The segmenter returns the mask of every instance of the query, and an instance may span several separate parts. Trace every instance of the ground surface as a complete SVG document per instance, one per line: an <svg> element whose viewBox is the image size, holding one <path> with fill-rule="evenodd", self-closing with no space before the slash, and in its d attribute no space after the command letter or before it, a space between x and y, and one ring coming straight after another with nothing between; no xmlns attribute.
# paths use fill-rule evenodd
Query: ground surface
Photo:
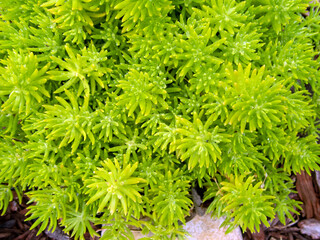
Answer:
<svg viewBox="0 0 320 240"><path fill-rule="evenodd" d="M268 228L261 226L262 231L259 233L251 234L249 231L245 232L243 236L244 240L305 240L320 239L320 172L315 172L310 176L303 172L300 174L293 177L296 183L297 193L290 194L290 197L303 202L302 209L300 212L300 216L294 215L295 221L293 222L288 219L286 227L282 225L277 218L272 222L270 227ZM0 239L11 240L51 240L55 239L60 240L70 239L57 232L55 236L47 232L42 233L36 237L36 235L38 228L31 230L29 229L33 222L25 222L26 217L25 217L28 199L25 197L20 205L16 195L13 201L11 202L5 215L0 216ZM86 235L86 240L96 240L97 238L93 239ZM218 240L216 237L211 239Z"/></svg>

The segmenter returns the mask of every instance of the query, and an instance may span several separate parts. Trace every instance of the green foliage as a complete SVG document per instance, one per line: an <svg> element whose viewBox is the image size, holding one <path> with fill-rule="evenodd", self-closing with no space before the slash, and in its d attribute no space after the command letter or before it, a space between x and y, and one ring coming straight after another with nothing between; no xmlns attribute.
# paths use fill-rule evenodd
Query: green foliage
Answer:
<svg viewBox="0 0 320 240"><path fill-rule="evenodd" d="M101 238L103 240L118 240L116 239L123 240L134 240L134 236L129 227L130 224L130 226L141 227L140 222L133 218L134 217L129 217L125 218L120 214L116 213L108 217L106 217L107 222L100 222L105 224L102 229L106 232L105 233ZM112 225L107 223L112 222Z"/></svg>
<svg viewBox="0 0 320 240"><path fill-rule="evenodd" d="M29 193L30 198L31 197L29 202L36 202L36 205L30 206L27 215L32 215L26 219L29 220L37 219L33 224L30 229L34 229L37 225L41 225L39 231L40 232L48 228L48 230L53 232L57 226L57 219L66 219L66 210L68 202L68 193L64 189L56 188L48 188L44 190L37 190Z"/></svg>
<svg viewBox="0 0 320 240"><path fill-rule="evenodd" d="M264 183L263 183L269 194L275 196L273 202L275 206L274 210L277 214L281 223L285 225L286 221L285 217L287 217L293 221L294 221L292 214L300 214L296 209L301 209L300 204L302 203L289 198L289 193L293 191L291 190L294 186L293 182L288 174L284 172L280 169L276 169L269 167L270 171L269 174L273 174L274 178L268 178L268 174L265 172L265 179Z"/></svg>
<svg viewBox="0 0 320 240"><path fill-rule="evenodd" d="M282 223L296 213L300 203L288 198L294 187L290 175L306 171L319 170L320 156L318 130L320 108L319 55L320 38L318 33L320 24L319 3L310 3L306 0L148 0L2 0L0 4L0 209L4 214L13 195L13 189L20 197L23 192L30 197L29 219L34 221L33 228L40 224L40 232L46 229L53 231L59 223L74 239L84 239L84 232L97 236L91 225L104 224L105 234L101 239L134 239L128 225L132 225L154 235L146 239L185 239L187 234L182 227L193 206L191 189L198 185L205 193L204 200L211 202L208 211L214 216L225 216L229 232L237 226L253 231L258 230L261 222L267 225L276 214Z"/></svg>
<svg viewBox="0 0 320 240"><path fill-rule="evenodd" d="M253 60L259 60L260 58L257 52L263 45L263 43L261 43L260 36L262 36L262 33L258 33L254 30L249 30L250 28L254 28L257 26L252 26L252 24L246 24L248 25L243 25L235 35L236 36L230 35L232 34L222 32L221 35L226 37L227 40L225 46L222 46L221 49L223 52L223 57L227 60L236 64L242 63L249 64Z"/></svg>
<svg viewBox="0 0 320 240"><path fill-rule="evenodd" d="M135 177L130 177L136 169L138 164L137 162L132 166L129 164L123 167L123 171L121 168L118 161L116 159L114 164L109 158L103 165L104 169L102 168L97 170L97 171L93 176L93 178L88 180L87 185L89 189L87 193L90 194L91 198L87 203L87 205L99 199L99 205L98 212L101 212L106 206L109 202L109 206L108 208L111 214L114 214L116 211L120 202L124 214L127 215L128 213L128 209L131 209L131 205L141 202L140 188L138 188L137 184L145 181L144 179Z"/></svg>
<svg viewBox="0 0 320 240"><path fill-rule="evenodd" d="M153 218L156 219L159 224L163 226L167 225L171 227L174 223L174 227L178 228L178 222L181 218L182 223L185 223L184 216L189 214L189 210L192 205L192 202L188 196L189 192L188 191L190 187L189 179L181 179L182 171L177 170L173 173L167 171L166 175L159 184L153 188L154 201L151 203L153 211Z"/></svg>
<svg viewBox="0 0 320 240"><path fill-rule="evenodd" d="M96 0L92 1L78 0L69 0L65 1L57 0L51 0L49 1L40 1L44 3L40 6L46 8L56 17L54 21L58 26L64 33L62 34L66 36L65 41L70 41L73 43L80 44L87 39L87 34L90 34L97 18L101 18L105 15L103 5L103 1Z"/></svg>
<svg viewBox="0 0 320 240"><path fill-rule="evenodd" d="M266 227L270 226L267 220L268 217L272 219L274 215L272 199L275 197L273 196L269 196L263 193L264 190L260 188L261 182L252 185L253 176L249 177L245 181L243 176L234 178L231 176L230 182L221 182L222 188L216 193L224 195L220 199L220 201L224 202L227 206L223 208L222 212L227 212L227 218L224 223L227 224L231 222L230 226L227 231L228 232L233 229L234 226L239 225L244 229L256 229L259 233L260 229L260 225L261 221ZM232 222L232 218L234 218Z"/></svg>
<svg viewBox="0 0 320 240"><path fill-rule="evenodd" d="M45 85L47 78L45 74L49 67L49 63L40 69L39 67L39 62L36 55L32 53L27 54L14 51L8 53L8 59L0 61L5 67L0 68L1 75L0 76L0 96L8 96L8 98L1 107L2 111L15 114L18 113L21 115L25 114L28 115L32 108L37 108L37 103L43 102L43 97L50 97L50 93L46 90Z"/></svg>
<svg viewBox="0 0 320 240"><path fill-rule="evenodd" d="M0 202L0 206L2 210L1 216L5 214L11 200L12 202L13 198L13 195L9 185L0 185L0 195L1 197Z"/></svg>
<svg viewBox="0 0 320 240"><path fill-rule="evenodd" d="M212 0L208 1L208 5L204 4L201 6L201 10L194 9L205 21L209 22L213 30L213 35L215 35L218 31L220 34L226 31L232 35L238 27L243 26L248 16L243 13L246 7L245 1L238 3L234 0Z"/></svg>
<svg viewBox="0 0 320 240"><path fill-rule="evenodd" d="M115 17L117 19L121 18L122 22L123 32L126 31L134 30L135 26L138 30L140 25L144 20L147 21L151 19L155 19L158 17L165 17L173 8L171 1L165 0L156 1L154 0L149 1L147 0L123 0L125 1L120 1L115 5L114 9L119 11Z"/></svg>
<svg viewBox="0 0 320 240"><path fill-rule="evenodd" d="M73 237L77 239L86 239L82 236L87 232L92 236L99 236L91 226L91 222L94 222L96 219L92 215L88 207L83 204L79 209L77 209L72 206L68 206L68 209L66 217L61 225L65 227L64 232L68 232L72 231L71 237Z"/></svg>
<svg viewBox="0 0 320 240"><path fill-rule="evenodd" d="M264 70L264 66L257 71L255 68L251 73L251 64L249 64L244 70L240 64L238 67L238 71L227 70L227 75L232 81L230 91L234 100L231 103L232 110L226 122L236 128L240 127L241 133L244 133L247 123L249 123L249 130L252 132L259 128L266 128L270 129L273 127L272 123L277 124L284 118L286 110L282 95L289 92L284 90L281 81L276 81L268 75L264 80L263 78Z"/></svg>
<svg viewBox="0 0 320 240"><path fill-rule="evenodd" d="M69 98L71 105L66 101L62 98L57 96L56 98L59 103L52 106L50 105L43 105L46 110L41 117L43 121L33 124L33 129L45 129L47 134L46 137L47 139L52 141L58 137L62 139L58 147L60 148L69 144L72 143L72 153L76 151L81 141L81 137L85 141L89 137L91 144L95 144L95 139L91 131L93 118L93 113L89 112L88 105L88 101L87 97L84 101L83 106L79 107L78 103L74 95L70 92L66 90L65 93Z"/></svg>
<svg viewBox="0 0 320 240"><path fill-rule="evenodd" d="M164 101L167 94L166 90L164 89L166 85L170 81L164 81L163 84L164 88L158 83L162 80L157 78L156 80L157 76L151 76L147 73L139 72L133 69L126 74L124 81L119 79L117 87L123 90L123 94L116 98L117 102L117 105L125 107L129 111L127 116L132 116L138 106L140 111L141 115L149 115L153 108L158 107L168 109L168 104Z"/></svg>
<svg viewBox="0 0 320 240"><path fill-rule="evenodd" d="M52 60L56 63L63 69L68 71L55 70L49 71L48 72L50 79L58 81L66 81L63 85L54 92L59 93L67 89L72 86L76 85L77 92L77 96L81 95L83 90L87 96L89 93L94 94L96 89L96 84L97 82L102 89L105 85L101 79L101 77L111 70L104 66L101 66L100 63L102 62L106 63L107 58L106 56L107 52L103 51L99 52L96 51L95 46L91 44L89 49L84 48L81 54L75 54L74 50L67 45L66 46L66 50L69 56L65 61L62 60L56 57L52 57ZM78 88L77 83L80 83Z"/></svg>
<svg viewBox="0 0 320 240"><path fill-rule="evenodd" d="M20 143L0 138L0 162L1 166L0 175L1 182L10 184L8 186L16 187L25 185L25 179L27 172L28 160L26 157L26 153L23 149Z"/></svg>
<svg viewBox="0 0 320 240"><path fill-rule="evenodd" d="M174 142L174 149L176 149L178 153L178 157L183 161L188 159L188 169L192 169L199 164L200 168L211 170L210 174L214 174L215 170L215 164L217 160L221 160L221 150L218 145L221 142L228 142L228 135L220 133L224 131L218 127L220 126L215 126L213 130L208 128L212 125L212 119L209 118L204 125L195 113L192 124L187 120L182 118L178 118L177 122L183 125L175 130L181 138Z"/></svg>
<svg viewBox="0 0 320 240"><path fill-rule="evenodd" d="M291 0L287 1L281 0L252 0L251 2L257 6L256 11L257 16L261 16L259 19L263 25L270 26L270 24L277 35L281 30L282 26L287 25L291 20L292 22L296 21L300 22L301 20L300 16L296 13L301 13L305 12L310 2L306 0Z"/></svg>

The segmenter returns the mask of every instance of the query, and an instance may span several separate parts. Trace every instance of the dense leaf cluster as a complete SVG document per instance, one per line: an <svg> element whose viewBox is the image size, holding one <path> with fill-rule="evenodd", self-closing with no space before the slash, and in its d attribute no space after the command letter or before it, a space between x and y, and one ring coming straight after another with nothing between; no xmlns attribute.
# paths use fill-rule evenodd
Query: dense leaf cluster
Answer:
<svg viewBox="0 0 320 240"><path fill-rule="evenodd" d="M307 0L53 0L2 0L0 5L0 207L4 213L12 196L13 188L19 194L25 192L35 204L30 207L29 218L35 220L33 227L41 225L40 231L57 227L57 219L64 229L77 239L82 239L85 232L96 235L91 224L105 224L106 232L102 239L134 239L127 224L142 228L144 233L153 232L153 239L183 239L186 235L181 226L193 207L191 188L200 186L205 192L204 199L212 202L208 209L213 215L226 216L225 225L229 225L229 231L240 225L243 229L258 230L261 222L265 224L277 214L282 223L297 209L298 203L287 197L293 186L290 174L319 169L320 151L317 141L317 121L320 112L319 37L319 7Z"/></svg>

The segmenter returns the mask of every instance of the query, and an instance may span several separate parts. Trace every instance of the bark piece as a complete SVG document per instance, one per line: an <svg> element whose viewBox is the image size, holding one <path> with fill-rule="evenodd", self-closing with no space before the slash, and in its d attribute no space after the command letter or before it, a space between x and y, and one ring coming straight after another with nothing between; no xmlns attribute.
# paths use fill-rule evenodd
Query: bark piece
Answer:
<svg viewBox="0 0 320 240"><path fill-rule="evenodd" d="M26 238L26 240L34 240L35 236L36 236L36 232L34 228L33 230L31 230L29 234Z"/></svg>
<svg viewBox="0 0 320 240"><path fill-rule="evenodd" d="M6 239L11 236L11 233L0 233L0 239Z"/></svg>
<svg viewBox="0 0 320 240"><path fill-rule="evenodd" d="M250 234L247 232L249 231L243 233L243 240L251 240L252 238Z"/></svg>
<svg viewBox="0 0 320 240"><path fill-rule="evenodd" d="M296 227L287 227L289 228L285 228L281 230L281 233L291 233L300 231L300 229Z"/></svg>
<svg viewBox="0 0 320 240"><path fill-rule="evenodd" d="M57 226L54 232L52 232L46 229L45 231L44 231L47 236L56 240L69 240L70 238L66 235L65 234L62 230L61 230L62 229Z"/></svg>
<svg viewBox="0 0 320 240"><path fill-rule="evenodd" d="M320 220L320 206L319 201L316 195L313 185L312 177L308 175L305 171L302 171L301 174L297 174L297 178L296 187L299 195L304 204L304 209L306 216L307 219L311 218L315 218Z"/></svg>
<svg viewBox="0 0 320 240"><path fill-rule="evenodd" d="M16 224L16 220L14 219L9 220L7 221L2 224L0 224L0 228L11 228Z"/></svg>
<svg viewBox="0 0 320 240"><path fill-rule="evenodd" d="M265 240L266 239L266 235L265 235L264 231L261 231L257 233L252 233L252 239L255 240Z"/></svg>
<svg viewBox="0 0 320 240"><path fill-rule="evenodd" d="M0 232L3 233L3 232L8 233L20 234L24 232L20 229L1 229Z"/></svg>
<svg viewBox="0 0 320 240"><path fill-rule="evenodd" d="M306 219L299 222L298 225L300 227L300 231L301 233L312 237L312 239L320 239L320 221L316 219Z"/></svg>
<svg viewBox="0 0 320 240"><path fill-rule="evenodd" d="M278 239L287 240L288 238L287 236L282 234L278 232L271 232L267 235L269 236L265 239L269 239L270 236L270 239Z"/></svg>
<svg viewBox="0 0 320 240"><path fill-rule="evenodd" d="M260 224L260 231L258 232L252 232L248 229L247 228L247 232L250 232L251 236L251 239L256 240L264 240L266 239L266 235L265 232L267 229L267 228L264 224Z"/></svg>
<svg viewBox="0 0 320 240"><path fill-rule="evenodd" d="M295 235L296 240L311 240L309 238L305 238L305 237L297 233L293 233L294 237Z"/></svg>
<svg viewBox="0 0 320 240"><path fill-rule="evenodd" d="M29 236L30 231L27 231L25 232L21 235L15 238L14 240L21 240L25 239L28 234Z"/></svg>
<svg viewBox="0 0 320 240"><path fill-rule="evenodd" d="M25 229L23 222L22 224L23 219L21 219L21 216L17 215L15 215L13 216L16 221L17 224L20 229Z"/></svg>
<svg viewBox="0 0 320 240"><path fill-rule="evenodd" d="M318 192L320 192L320 171L315 171L315 180L318 188Z"/></svg>

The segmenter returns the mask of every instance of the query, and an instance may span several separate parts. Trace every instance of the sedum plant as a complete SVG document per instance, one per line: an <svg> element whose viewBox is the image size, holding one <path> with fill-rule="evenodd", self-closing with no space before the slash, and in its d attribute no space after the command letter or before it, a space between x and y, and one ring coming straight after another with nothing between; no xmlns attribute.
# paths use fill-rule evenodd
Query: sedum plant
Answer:
<svg viewBox="0 0 320 240"><path fill-rule="evenodd" d="M201 190L203 200L209 203L207 211L214 216L226 216L224 224L230 231L239 225L244 230L258 231L261 223L267 225L277 215L282 223L299 209L299 203L288 197L294 186L290 175L306 171L319 170L320 152L317 126L320 112L319 37L319 5L306 0L149 0L8 0L0 2L0 208L5 213L14 191L21 197L23 193L30 197L28 220L34 220L32 227L40 226L40 232L46 230L54 231L58 224L75 239L83 239L86 232L98 236L91 225L104 224L105 233L101 239L134 239L129 226L134 226L154 235L146 239L184 239L188 234L182 228L185 220L199 205L194 196L195 189Z"/></svg>

